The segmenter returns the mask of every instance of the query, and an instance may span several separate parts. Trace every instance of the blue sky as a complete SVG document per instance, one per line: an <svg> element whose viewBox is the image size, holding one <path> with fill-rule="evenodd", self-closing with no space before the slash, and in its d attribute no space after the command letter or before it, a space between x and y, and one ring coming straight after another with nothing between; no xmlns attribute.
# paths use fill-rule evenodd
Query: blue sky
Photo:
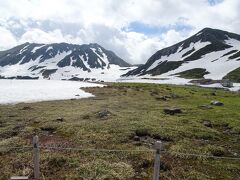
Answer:
<svg viewBox="0 0 240 180"><path fill-rule="evenodd" d="M137 22L131 22L125 30L128 31L132 31L145 34L148 35L154 36L155 35L165 33L169 31L170 30L180 31L185 32L183 31L188 32L190 31L194 28L189 25L187 25L179 23L173 25L163 26L155 26L147 24L141 23L143 22L139 22L135 21Z"/></svg>

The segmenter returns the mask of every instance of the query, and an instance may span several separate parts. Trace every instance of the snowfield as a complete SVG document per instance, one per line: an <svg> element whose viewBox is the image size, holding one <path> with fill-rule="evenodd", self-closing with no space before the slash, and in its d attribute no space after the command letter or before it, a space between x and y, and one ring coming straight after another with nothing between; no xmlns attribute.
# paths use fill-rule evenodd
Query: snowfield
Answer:
<svg viewBox="0 0 240 180"><path fill-rule="evenodd" d="M66 81L50 80L52 81L46 80L0 80L0 104L14 104L24 102L33 102L53 100L61 100L74 98L78 99L91 97L95 96L90 93L85 92L79 88L86 87L103 87L104 85L82 82Z"/></svg>

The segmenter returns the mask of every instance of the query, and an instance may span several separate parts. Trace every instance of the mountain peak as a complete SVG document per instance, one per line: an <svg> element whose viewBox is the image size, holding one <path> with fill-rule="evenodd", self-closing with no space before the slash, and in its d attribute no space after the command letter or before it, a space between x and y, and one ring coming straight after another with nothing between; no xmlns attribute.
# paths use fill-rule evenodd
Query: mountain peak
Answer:
<svg viewBox="0 0 240 180"><path fill-rule="evenodd" d="M207 27L203 29L194 35L195 36L200 36L202 39L202 41L208 41L213 42L211 41L215 42L218 41L218 42L222 42L229 39L233 39L240 40L240 35L226 31L218 29L215 29Z"/></svg>
<svg viewBox="0 0 240 180"><path fill-rule="evenodd" d="M238 67L240 67L240 53L239 49L240 45L240 35L233 33L221 30L209 28L205 28L200 31L194 35L174 45L160 50L153 54L144 65L139 67L134 70L128 72L125 76L133 75L142 76L146 75L150 75L154 76L156 75L167 76L176 75L187 70L187 74L197 71L202 73L203 77L212 78L217 78L221 79L228 73ZM192 71L188 71L188 70L195 69Z"/></svg>
<svg viewBox="0 0 240 180"><path fill-rule="evenodd" d="M125 67L129 67L130 65L111 51L105 49L101 46L96 43L84 44L82 45L63 43L41 44L31 43L25 43L11 49L0 53L0 76L8 77L8 74L11 74L11 77L20 76L26 76L24 75L45 78L51 78L51 75L63 77L67 74L69 74L73 77L77 77L82 78L81 74L85 75L91 72L97 73L101 73L101 71L108 71L111 67L118 68ZM16 72L10 73L11 69L16 69ZM69 79L68 75L67 75L67 79Z"/></svg>

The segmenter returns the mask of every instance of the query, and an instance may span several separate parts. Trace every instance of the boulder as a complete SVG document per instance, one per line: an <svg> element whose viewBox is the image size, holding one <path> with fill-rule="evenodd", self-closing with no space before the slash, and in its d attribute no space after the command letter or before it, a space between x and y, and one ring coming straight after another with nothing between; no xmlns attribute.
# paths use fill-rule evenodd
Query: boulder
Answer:
<svg viewBox="0 0 240 180"><path fill-rule="evenodd" d="M64 118L62 117L58 117L56 120L60 122L64 121Z"/></svg>
<svg viewBox="0 0 240 180"><path fill-rule="evenodd" d="M204 120L203 123L204 126L211 128L213 127L211 122L208 120Z"/></svg>
<svg viewBox="0 0 240 180"><path fill-rule="evenodd" d="M212 101L211 100L211 105L219 106L223 106L225 104L219 101L214 101L216 100Z"/></svg>
<svg viewBox="0 0 240 180"><path fill-rule="evenodd" d="M179 108L165 108L164 111L164 113L172 115L179 113L182 113L182 110Z"/></svg>
<svg viewBox="0 0 240 180"><path fill-rule="evenodd" d="M21 109L24 110L28 110L33 109L29 106L25 106Z"/></svg>
<svg viewBox="0 0 240 180"><path fill-rule="evenodd" d="M111 112L107 110L103 110L96 113L96 114L98 118L105 118L111 115Z"/></svg>
<svg viewBox="0 0 240 180"><path fill-rule="evenodd" d="M140 137L138 136L134 136L133 140L136 141L140 141Z"/></svg>
<svg viewBox="0 0 240 180"><path fill-rule="evenodd" d="M167 97L165 96L160 96L162 97L157 97L154 99L158 100L167 101Z"/></svg>

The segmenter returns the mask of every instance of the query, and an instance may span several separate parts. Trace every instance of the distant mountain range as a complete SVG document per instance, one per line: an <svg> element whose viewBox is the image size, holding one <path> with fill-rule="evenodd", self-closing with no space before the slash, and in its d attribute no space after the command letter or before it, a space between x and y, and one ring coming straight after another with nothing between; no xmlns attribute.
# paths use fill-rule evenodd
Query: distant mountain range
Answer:
<svg viewBox="0 0 240 180"><path fill-rule="evenodd" d="M133 70L130 71L123 76L127 76L154 77L163 77L176 76L191 79L199 79L203 78L210 79L229 79L235 82L240 82L240 35L220 30L208 28L205 28L196 34L192 36L187 39L176 44L158 51L150 57L146 63Z"/></svg>
<svg viewBox="0 0 240 180"><path fill-rule="evenodd" d="M240 35L216 29L206 28L196 34L183 41L171 46L158 51L149 58L145 64L141 64L134 67L119 57L113 52L105 49L97 44L91 44L77 45L64 43L44 44L26 43L5 51L0 51L0 78L15 79L52 79L67 80L90 81L116 81L121 75L124 77L150 78L159 78L180 77L186 79L212 79L214 80L229 79L234 82L240 82Z"/></svg>
<svg viewBox="0 0 240 180"><path fill-rule="evenodd" d="M105 49L97 44L90 44L78 45L63 43L45 44L26 43L5 51L0 51L0 78L16 79L53 79L90 80L94 80L92 81L107 79L111 80L111 78L119 78L121 74L126 73L128 68L125 68L132 66L126 62L111 51Z"/></svg>

